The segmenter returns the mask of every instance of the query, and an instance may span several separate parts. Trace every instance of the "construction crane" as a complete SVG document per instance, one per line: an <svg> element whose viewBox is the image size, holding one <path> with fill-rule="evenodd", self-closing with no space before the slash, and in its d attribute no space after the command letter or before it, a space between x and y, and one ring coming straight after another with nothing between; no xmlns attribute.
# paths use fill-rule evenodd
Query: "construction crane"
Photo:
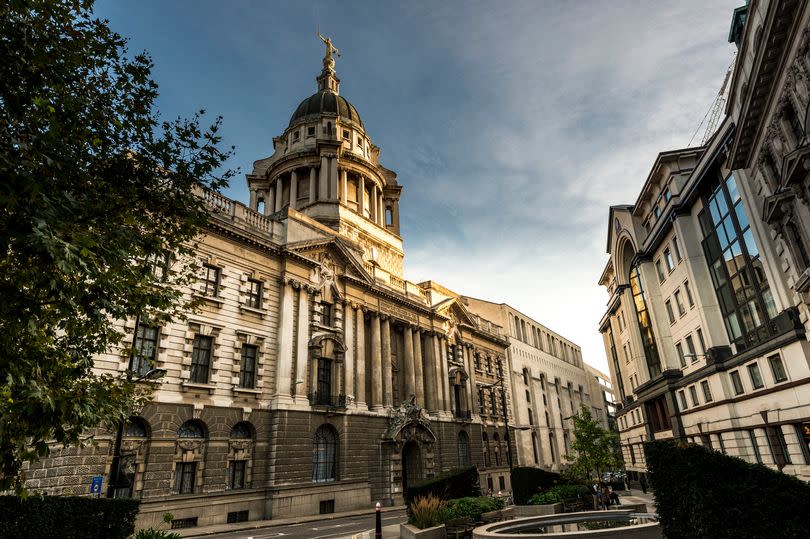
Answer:
<svg viewBox="0 0 810 539"><path fill-rule="evenodd" d="M736 59L736 51L732 60L727 70L721 87L715 99L693 134L687 146L691 146L692 142L695 138L708 118L708 122L703 133L700 144L702 147L713 136L720 120L723 116L729 91L729 82L734 66Z"/></svg>

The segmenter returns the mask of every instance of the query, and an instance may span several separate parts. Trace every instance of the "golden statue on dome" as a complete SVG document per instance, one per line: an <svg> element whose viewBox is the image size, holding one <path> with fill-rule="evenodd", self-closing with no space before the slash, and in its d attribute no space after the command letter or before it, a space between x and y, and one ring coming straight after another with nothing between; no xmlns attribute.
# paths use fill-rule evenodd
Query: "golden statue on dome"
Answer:
<svg viewBox="0 0 810 539"><path fill-rule="evenodd" d="M334 60L332 55L333 53L340 58L340 53L338 49L332 44L331 38L325 37L317 30L317 35L324 43L326 47L326 54L323 60L324 67L330 68L330 69L334 67Z"/></svg>

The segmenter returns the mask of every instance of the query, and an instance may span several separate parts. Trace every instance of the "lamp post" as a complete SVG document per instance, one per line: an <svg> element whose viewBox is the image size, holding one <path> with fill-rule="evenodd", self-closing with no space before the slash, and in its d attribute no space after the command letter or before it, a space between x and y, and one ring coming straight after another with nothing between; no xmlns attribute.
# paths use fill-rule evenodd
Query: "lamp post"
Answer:
<svg viewBox="0 0 810 539"><path fill-rule="evenodd" d="M118 425L114 444L113 455L108 483L106 498L113 498L120 479L120 455L125 421L121 420ZM153 368L142 375L133 379L132 375L132 371L128 369L126 375L126 381L127 383L161 379L167 373L166 369L157 368ZM134 354L134 345L131 356ZM137 336L137 324L135 331Z"/></svg>

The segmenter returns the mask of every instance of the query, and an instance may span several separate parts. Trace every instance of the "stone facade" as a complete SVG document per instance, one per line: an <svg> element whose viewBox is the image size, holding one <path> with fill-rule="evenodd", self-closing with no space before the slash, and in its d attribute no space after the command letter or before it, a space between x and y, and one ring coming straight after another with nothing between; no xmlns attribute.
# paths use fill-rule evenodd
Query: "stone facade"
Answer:
<svg viewBox="0 0 810 539"><path fill-rule="evenodd" d="M579 411L581 404L588 406L596 414L604 407L602 395L592 393L592 377L583 361L580 347L510 306L464 296L464 305L483 320L489 320L505 328L509 342L508 355L511 369L508 374L512 389L513 417L510 435L514 436L517 452L517 463L522 466L536 466L555 471L562 470L573 437L571 416ZM476 364L476 372L488 371L488 364ZM477 393L484 396L488 390L481 388ZM602 414L606 425L606 415Z"/></svg>
<svg viewBox="0 0 810 539"><path fill-rule="evenodd" d="M705 146L660 153L634 205L614 206L609 211L607 252L611 255L600 280L609 293L608 308L600 324L614 385L621 403L617 418L625 461L632 476L646 472L642 443L647 440L674 438L702 444L752 462L759 462L807 480L810 476L810 347L807 338L807 316L800 286L805 267L792 258L807 231L805 221L794 217L808 210L799 197L794 203L771 175L792 162L782 154L794 149L803 140L791 118L767 116L785 108L784 90L806 110L807 92L784 82L806 61L809 13L805 2L755 2L737 11L731 37L741 43L728 103L728 115ZM797 136L783 130L779 156L766 153L760 161L747 154L766 144L776 144L771 132L789 127ZM801 182L807 183L806 167Z"/></svg>
<svg viewBox="0 0 810 539"><path fill-rule="evenodd" d="M498 325L469 313L459 295L433 282L411 283L401 274L404 254L399 229L398 202L401 190L394 173L379 164L379 148L372 144L355 108L341 97L330 51L318 80L318 92L300 105L282 135L274 139L274 155L258 161L247 178L251 197L247 206L212 192L201 193L212 215L196 255L202 273L187 293L203 300L201 308L184 319L153 329L131 320L120 323L144 364L168 371L156 386L153 401L126 425L122 441L119 495L140 497L143 501L138 523L142 526L159 524L165 511L171 512L179 525L199 525L315 514L401 503L407 484L462 465L477 464L484 489L509 490L505 427L511 404L509 379L502 383L505 399L482 415L474 387L498 382L497 369L508 370L507 339ZM94 446L58 450L28 470L29 488L56 494L88 494L91 476L110 478L114 433L93 432ZM136 368L136 361L117 349L96 359L98 372L120 373ZM475 368L482 357L490 367L485 372Z"/></svg>

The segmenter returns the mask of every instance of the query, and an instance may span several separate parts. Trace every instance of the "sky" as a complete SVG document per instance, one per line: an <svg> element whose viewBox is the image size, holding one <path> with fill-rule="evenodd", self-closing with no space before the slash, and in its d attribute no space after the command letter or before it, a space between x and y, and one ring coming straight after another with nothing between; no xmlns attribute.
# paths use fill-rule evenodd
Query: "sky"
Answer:
<svg viewBox="0 0 810 539"><path fill-rule="evenodd" d="M223 144L237 148L227 166L242 170L223 193L245 203L248 198L245 176L254 161L272 155L272 137L281 135L298 103L314 93L324 51L315 29L330 37L342 56L335 60L341 94L357 108L372 141L381 148L381 164L397 172L403 191L400 208L406 279L416 282L431 279L461 294L509 304L582 347L584 361L608 373L598 322L606 310L607 292L597 282L605 265L609 205L634 203L658 152L686 147L716 97L735 49L727 41L732 12L743 0L621 1L370 1L227 2L203 0L141 1L99 0L94 11L129 41L130 53L149 52L155 64L153 76L160 86L159 111L164 118L188 117L199 109L224 117Z"/></svg>

